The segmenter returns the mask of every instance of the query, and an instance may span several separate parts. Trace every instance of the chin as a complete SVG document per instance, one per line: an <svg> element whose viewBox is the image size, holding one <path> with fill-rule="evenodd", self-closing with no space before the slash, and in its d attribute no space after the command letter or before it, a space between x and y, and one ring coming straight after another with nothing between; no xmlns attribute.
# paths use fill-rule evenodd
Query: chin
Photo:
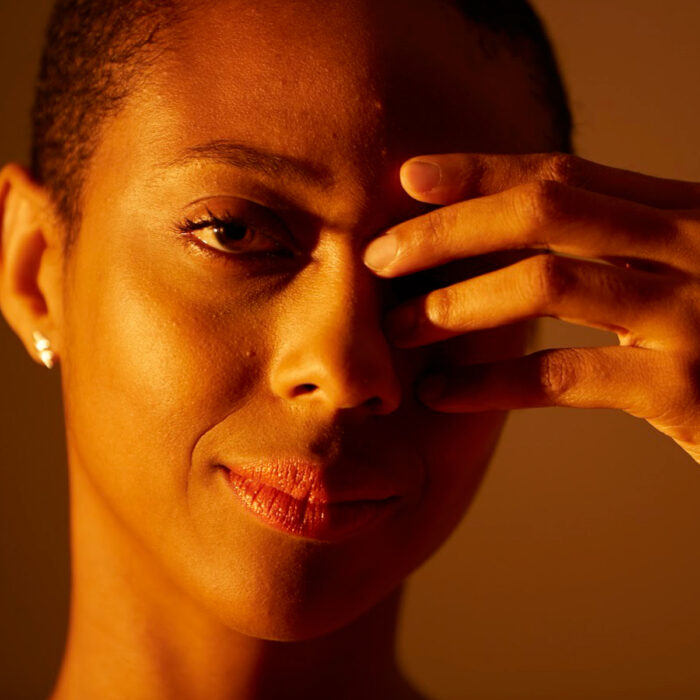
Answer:
<svg viewBox="0 0 700 700"><path fill-rule="evenodd" d="M248 589L234 600L207 600L208 606L213 610L226 626L235 632L259 639L282 642L301 642L328 635L352 624L394 592L396 585L379 588L370 587L350 595L347 590L339 590L329 581L323 594L315 597L277 585L276 581L267 581L264 589Z"/></svg>
<svg viewBox="0 0 700 700"><path fill-rule="evenodd" d="M359 618L365 611L355 611L335 610L328 614L319 614L318 609L303 614L296 610L291 610L286 606L282 606L286 609L267 610L262 614L252 619L230 621L229 627L239 633L259 639L280 642L303 642L326 636L346 627Z"/></svg>
<svg viewBox="0 0 700 700"><path fill-rule="evenodd" d="M240 532L233 546L209 549L206 558L199 557L200 567L184 566L179 560L175 575L188 595L231 630L255 638L284 642L300 642L330 634L353 623L396 591L409 571L407 562L392 558L392 549L385 540L388 533L375 532L370 536L342 543L321 543L277 533L254 525Z"/></svg>

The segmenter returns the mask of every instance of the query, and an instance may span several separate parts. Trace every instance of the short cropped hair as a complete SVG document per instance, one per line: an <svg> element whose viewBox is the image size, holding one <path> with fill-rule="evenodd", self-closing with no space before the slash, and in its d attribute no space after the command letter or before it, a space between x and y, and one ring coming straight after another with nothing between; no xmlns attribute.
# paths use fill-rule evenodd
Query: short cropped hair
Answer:
<svg viewBox="0 0 700 700"><path fill-rule="evenodd" d="M167 30L184 19L186 3L181 0L56 0L50 19L41 60L32 113L31 170L35 179L46 187L67 233L65 243L68 250L77 232L81 216L81 197L87 168L100 139L101 128L107 119L117 114L124 101L144 77L166 46ZM538 17L526 0L449 0L464 16L467 21L487 30L489 37L518 56L530 66L532 87L552 118L553 151L572 152L571 136L572 122L567 96L548 38ZM481 44L487 54L487 44Z"/></svg>

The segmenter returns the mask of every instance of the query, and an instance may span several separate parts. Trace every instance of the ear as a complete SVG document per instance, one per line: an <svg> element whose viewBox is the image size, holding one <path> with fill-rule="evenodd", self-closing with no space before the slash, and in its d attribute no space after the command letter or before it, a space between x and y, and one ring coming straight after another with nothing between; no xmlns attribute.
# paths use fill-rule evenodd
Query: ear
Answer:
<svg viewBox="0 0 700 700"><path fill-rule="evenodd" d="M63 311L62 307L63 261L62 228L58 225L50 199L45 189L38 185L20 165L9 164L0 171L0 308L5 318L35 360L40 362L40 354L35 347L34 332L38 331L48 338L56 357L60 355Z"/></svg>

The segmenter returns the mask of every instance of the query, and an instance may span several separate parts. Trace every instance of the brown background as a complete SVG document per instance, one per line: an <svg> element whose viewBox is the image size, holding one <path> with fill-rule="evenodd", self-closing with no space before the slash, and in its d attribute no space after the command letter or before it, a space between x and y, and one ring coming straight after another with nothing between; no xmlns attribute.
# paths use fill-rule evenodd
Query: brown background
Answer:
<svg viewBox="0 0 700 700"><path fill-rule="evenodd" d="M700 468L671 442L640 421L612 411L546 410L514 413L492 467L468 517L446 546L412 578L401 636L401 656L417 682L436 699L687 699L700 697ZM700 93L698 89L700 5L696 0L534 0L554 38L573 101L578 152L587 158L652 174L700 181ZM0 698L41 698L51 686L63 646L68 596L67 503L58 373L51 374L31 363L4 323L0 321ZM31 88L48 0L0 0L0 161L25 158ZM601 334L547 322L541 345L593 344L610 340Z"/></svg>

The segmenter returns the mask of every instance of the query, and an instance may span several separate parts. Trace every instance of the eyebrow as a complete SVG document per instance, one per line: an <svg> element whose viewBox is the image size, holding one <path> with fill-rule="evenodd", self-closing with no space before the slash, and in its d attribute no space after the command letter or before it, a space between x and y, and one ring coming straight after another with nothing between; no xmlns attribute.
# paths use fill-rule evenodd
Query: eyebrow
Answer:
<svg viewBox="0 0 700 700"><path fill-rule="evenodd" d="M232 140L215 140L188 148L172 160L165 163L164 167L168 168L182 166L192 162L208 160L239 168L258 172L271 179L293 178L311 186L327 188L332 185L333 179L328 170L302 159L280 154L260 147Z"/></svg>

